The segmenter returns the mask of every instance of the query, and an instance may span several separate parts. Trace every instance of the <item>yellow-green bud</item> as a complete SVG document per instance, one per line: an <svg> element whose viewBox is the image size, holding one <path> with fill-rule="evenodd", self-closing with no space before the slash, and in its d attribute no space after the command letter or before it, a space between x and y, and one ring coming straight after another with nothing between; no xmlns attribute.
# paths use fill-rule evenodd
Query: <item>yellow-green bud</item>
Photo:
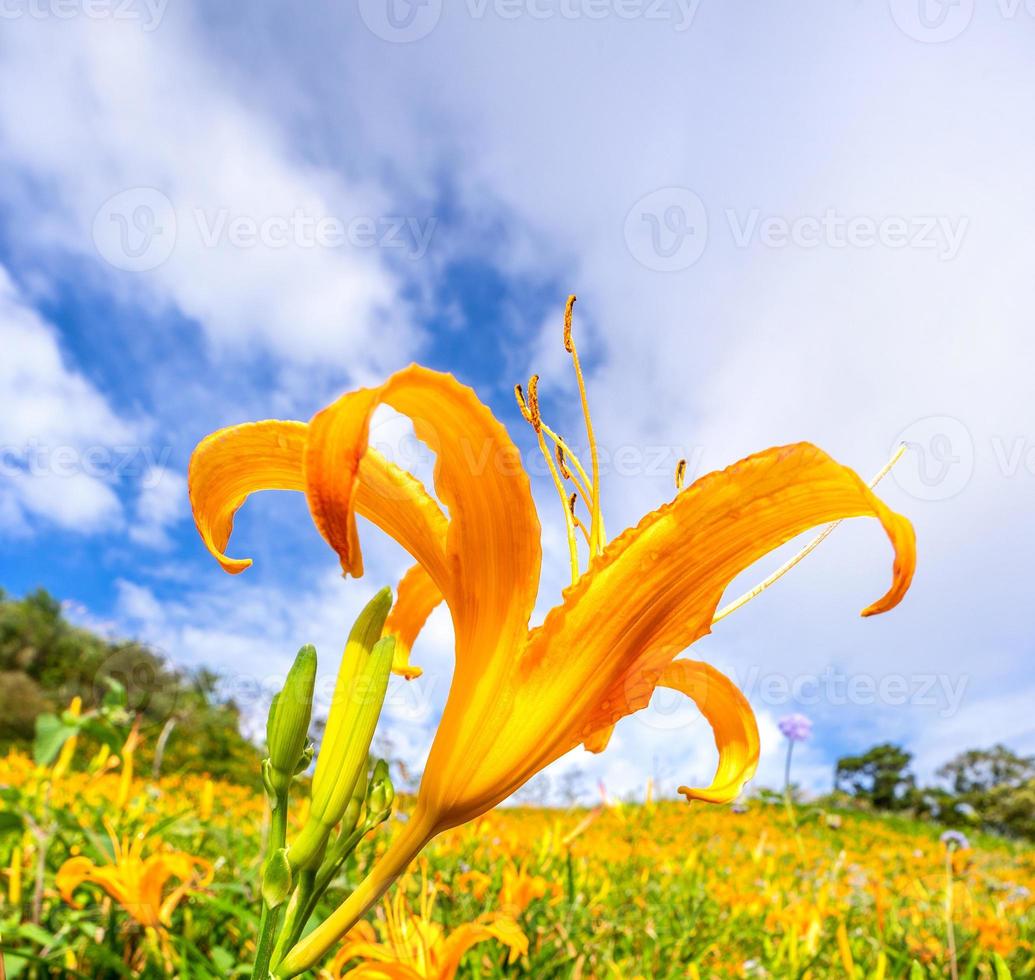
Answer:
<svg viewBox="0 0 1035 980"><path fill-rule="evenodd" d="M367 819L371 826L386 820L390 814L395 795L394 788L390 775L388 763L384 760L378 760L374 768L367 797Z"/></svg>
<svg viewBox="0 0 1035 980"><path fill-rule="evenodd" d="M267 724L267 742L271 767L270 780L275 789L282 792L286 790L301 761L307 740L317 668L317 655L313 646L307 645L301 648L287 676L283 689L273 698Z"/></svg>
<svg viewBox="0 0 1035 980"><path fill-rule="evenodd" d="M281 848L274 852L270 857L265 866L261 889L263 900L271 909L276 908L284 902L290 894L292 889L292 874L290 865L288 861L286 848Z"/></svg>
<svg viewBox="0 0 1035 980"><path fill-rule="evenodd" d="M369 747L385 698L394 650L394 638L379 639L392 601L391 590L384 589L365 607L349 636L338 677L312 784L310 815L306 825L291 847L290 858L293 868L314 866L332 829L343 817L360 779L365 779Z"/></svg>
<svg viewBox="0 0 1035 980"><path fill-rule="evenodd" d="M357 825L363 808L363 799L353 796L347 805L341 820L341 834L351 834Z"/></svg>

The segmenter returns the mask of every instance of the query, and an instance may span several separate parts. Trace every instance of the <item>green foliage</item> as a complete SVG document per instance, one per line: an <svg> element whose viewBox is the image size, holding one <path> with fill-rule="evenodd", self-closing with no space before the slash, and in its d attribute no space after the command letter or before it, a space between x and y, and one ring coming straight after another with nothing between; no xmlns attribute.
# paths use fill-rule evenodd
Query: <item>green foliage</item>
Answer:
<svg viewBox="0 0 1035 980"><path fill-rule="evenodd" d="M883 743L872 748L862 755L841 757L837 762L835 774L835 789L848 792L867 801L878 809L893 810L905 808L910 799L910 792L915 785L915 778L907 771L913 756L901 747L890 743Z"/></svg>
<svg viewBox="0 0 1035 980"><path fill-rule="evenodd" d="M951 791L942 795L946 804L937 815L942 822L953 824L978 822L988 829L999 833L1035 839L1035 758L1020 756L1001 744L987 749L968 750L956 756L938 770L938 776L948 783Z"/></svg>
<svg viewBox="0 0 1035 980"><path fill-rule="evenodd" d="M240 734L238 707L219 695L219 676L207 670L186 671L173 667L159 654L139 642L107 639L68 622L58 601L42 589L17 600L0 593L0 753L12 748L32 749L38 762L51 763L69 737L77 733L92 743L112 740L111 713L118 711L140 719L143 738L141 761L147 767L156 763L167 770L203 773L254 785L259 751ZM62 712L76 695L82 699L84 715L79 721Z"/></svg>
<svg viewBox="0 0 1035 980"><path fill-rule="evenodd" d="M979 828L999 835L1035 839L1035 758L1021 756L1002 745L962 752L941 767L936 774L944 783L939 786L917 788L913 776L907 771L912 756L898 746L882 743L862 755L839 758L835 775L835 792L829 800L834 804L851 802L855 805L885 810L904 810L951 827Z"/></svg>

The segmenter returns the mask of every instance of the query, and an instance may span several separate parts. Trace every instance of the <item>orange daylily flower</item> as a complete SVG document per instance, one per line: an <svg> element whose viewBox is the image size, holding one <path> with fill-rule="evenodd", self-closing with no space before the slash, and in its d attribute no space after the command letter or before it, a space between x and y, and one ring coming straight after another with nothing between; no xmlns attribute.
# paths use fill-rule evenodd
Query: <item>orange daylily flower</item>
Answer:
<svg viewBox="0 0 1035 980"><path fill-rule="evenodd" d="M551 882L542 877L528 872L524 864L517 867L509 863L503 868L502 883L498 900L499 907L504 912L516 918L520 917L531 903L539 899L546 898L552 903L557 901L561 896L561 887L559 882Z"/></svg>
<svg viewBox="0 0 1035 980"><path fill-rule="evenodd" d="M410 672L409 647L433 608L444 599L450 610L457 640L453 681L410 820L377 866L340 909L302 941L279 967L279 976L291 976L314 961L374 903L432 837L492 809L547 765L581 743L594 752L604 748L616 721L646 706L658 685L690 696L713 728L720 759L710 787L680 789L688 798L720 803L735 799L758 765L758 730L751 707L730 680L706 663L674 658L710 630L726 585L760 558L814 526L862 515L879 519L896 552L891 588L862 614L882 613L901 601L915 568L915 535L909 522L886 507L857 475L808 443L772 448L700 479L607 544L600 505L599 464L578 355L571 333L571 297L566 314L564 340L575 366L593 460L588 468L540 416L536 378L518 396L565 505L573 582L539 628L527 628L540 583L540 524L519 453L504 428L472 391L449 376L413 365L378 386L347 393L305 423L272 420L226 428L202 440L191 460L189 479L194 518L207 547L228 572L241 572L251 561L225 555L235 513L250 493L267 488L304 491L315 525L338 554L345 574L363 573L355 514L366 517L404 546L417 562L402 580L387 630L397 636L399 672ZM385 404L411 419L417 436L436 453L435 490L449 518L419 481L367 445L371 414ZM590 549L589 568L581 572L575 537L581 531ZM579 499L586 507L588 526L576 513Z"/></svg>
<svg viewBox="0 0 1035 980"><path fill-rule="evenodd" d="M400 888L391 902L385 904L384 941L380 942L373 927L366 921L359 922L349 933L331 964L330 976L339 980L452 980L465 953L475 944L494 938L509 947L508 962L512 963L527 951L528 941L522 930L510 916L492 913L481 916L473 922L462 924L447 936L441 925L433 920L436 889L424 887L419 914L408 912L404 889ZM367 961L346 971L348 963L357 959Z"/></svg>
<svg viewBox="0 0 1035 980"><path fill-rule="evenodd" d="M145 928L164 929L170 925L173 912L182 899L193 889L207 885L212 879L213 870L210 863L201 858L181 852L160 852L143 859L144 837L140 835L131 841L118 840L109 827L114 853L114 862L109 865L97 865L85 856L72 857L63 864L56 876L56 885L64 901L77 908L73 893L83 883L97 884L121 905L131 918ZM175 878L179 883L167 892L167 886Z"/></svg>

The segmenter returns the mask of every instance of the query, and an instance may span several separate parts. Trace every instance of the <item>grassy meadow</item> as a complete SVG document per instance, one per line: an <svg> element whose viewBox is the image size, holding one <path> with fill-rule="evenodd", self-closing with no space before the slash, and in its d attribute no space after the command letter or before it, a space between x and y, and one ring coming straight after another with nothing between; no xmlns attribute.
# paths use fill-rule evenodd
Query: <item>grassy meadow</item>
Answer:
<svg viewBox="0 0 1035 980"><path fill-rule="evenodd" d="M645 805L610 803L591 809L503 808L439 838L366 923L359 924L319 977L623 978L740 977L949 977L953 946L958 977L1035 976L1035 849L990 837L972 836L969 848L946 850L935 825L853 812L798 806L795 824L783 806L756 801L733 808L664 801ZM103 749L88 762L77 758L72 742L55 763L45 767L14 751L0 761L0 853L4 868L0 916L7 977L173 977L197 979L248 976L256 928L259 870L268 817L261 795L246 787L196 776L149 778L134 771L132 745L120 756ZM335 903L358 878L407 811L403 799L388 826L361 845L327 896Z"/></svg>

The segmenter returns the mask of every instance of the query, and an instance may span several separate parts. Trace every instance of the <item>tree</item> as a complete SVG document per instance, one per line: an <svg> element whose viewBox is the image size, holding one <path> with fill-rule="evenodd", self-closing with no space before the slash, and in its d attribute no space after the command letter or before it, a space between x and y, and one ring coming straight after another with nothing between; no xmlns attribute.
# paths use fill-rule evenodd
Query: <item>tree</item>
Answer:
<svg viewBox="0 0 1035 980"><path fill-rule="evenodd" d="M1035 837L1035 758L1021 756L1001 744L987 749L972 749L959 754L939 769L937 775L948 782L951 790L939 816L944 822L958 822L958 814L973 814L972 822L980 822L989 830L1017 836Z"/></svg>
<svg viewBox="0 0 1035 980"><path fill-rule="evenodd" d="M1018 755L1004 745L998 744L989 749L973 749L960 753L938 770L937 775L949 782L953 791L959 795L986 793L994 788L1008 786L1016 788L1035 777L1035 757L1024 757Z"/></svg>
<svg viewBox="0 0 1035 980"><path fill-rule="evenodd" d="M915 777L907 771L913 756L900 746L888 742L872 747L864 755L843 757L838 760L835 772L835 788L866 800L876 808L892 810L901 808L908 800L909 793L915 786Z"/></svg>
<svg viewBox="0 0 1035 980"><path fill-rule="evenodd" d="M110 640L68 622L58 601L43 589L18 600L0 593L0 753L10 747L30 749L37 716L61 713L73 697L80 696L85 711L101 705L115 681L124 693L127 711L140 719L144 738L138 758L149 766L157 741L172 719L164 754L164 770L202 772L243 782L254 782L260 756L257 748L240 734L238 706L219 694L220 677L208 670L179 670L148 646L133 640Z"/></svg>

